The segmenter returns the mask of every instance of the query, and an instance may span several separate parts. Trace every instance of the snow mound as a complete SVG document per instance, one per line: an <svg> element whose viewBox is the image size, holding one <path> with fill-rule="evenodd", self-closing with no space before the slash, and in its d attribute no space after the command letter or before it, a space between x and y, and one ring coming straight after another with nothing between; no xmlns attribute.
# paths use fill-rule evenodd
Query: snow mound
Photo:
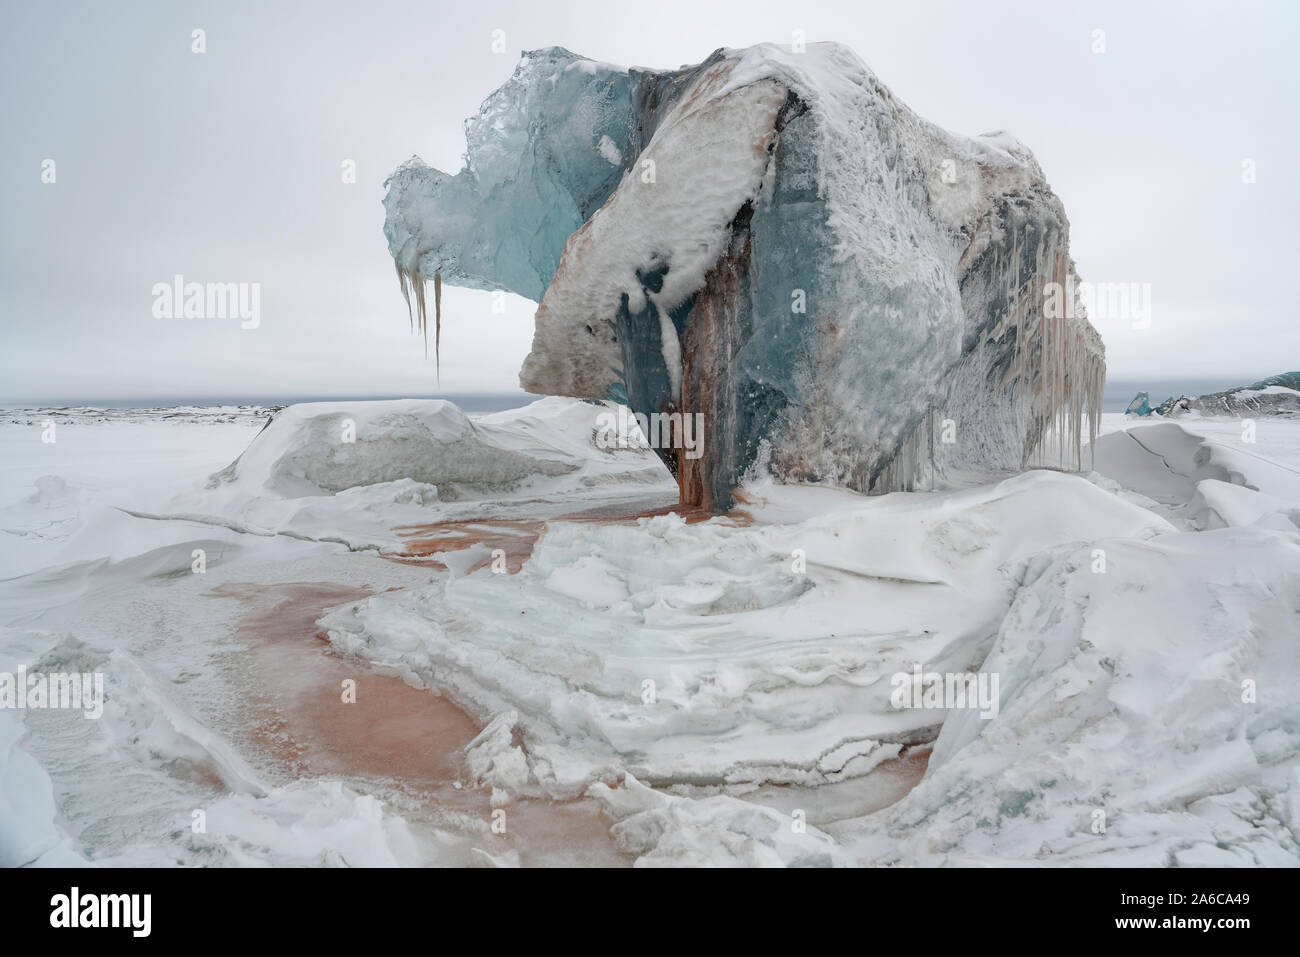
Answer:
<svg viewBox="0 0 1300 957"><path fill-rule="evenodd" d="M578 463L517 452L495 441L493 428L476 426L455 404L440 400L403 400L359 403L314 403L290 406L274 418L230 468L214 476L213 481L251 481L287 497L302 497L403 480L441 488L442 497L476 491L509 490L530 477L559 475L576 470Z"/></svg>
<svg viewBox="0 0 1300 957"><path fill-rule="evenodd" d="M615 405L551 397L517 409L472 418L444 399L314 403L287 407L272 419L235 461L211 477L204 490L176 497L165 517L207 522L244 532L340 542L352 548L401 549L395 529L485 513L503 514L524 508L532 514L570 510L584 492L618 499L662 495L674 489L667 471L644 444L612 449L597 441L602 418L615 413Z"/></svg>
<svg viewBox="0 0 1300 957"><path fill-rule="evenodd" d="M1195 434L1172 421L1111 432L1093 443L1093 461L1098 472L1150 500L1155 510L1183 529L1200 530L1252 524L1263 520L1284 530L1292 526L1291 514L1300 507L1300 471L1255 453Z"/></svg>
<svg viewBox="0 0 1300 957"><path fill-rule="evenodd" d="M945 712L926 708L900 710L891 703L891 677L919 662L942 671L965 671L981 662L1012 600L1025 562L1040 550L1115 535L1140 539L1172 530L1170 524L1077 477L1035 471L998 485L947 495L867 498L840 491L841 512L789 525L758 524L742 528L718 520L690 525L674 514L619 524L553 521L519 574L450 576L422 589L378 595L328 614L320 623L338 649L445 688L485 720L508 711L515 739L496 732L518 786L517 748L529 765L529 785L553 796L573 796L607 774L629 772L653 786L698 785L821 784L858 778L898 753L902 744L932 739ZM772 486L766 494L795 501L827 490Z"/></svg>
<svg viewBox="0 0 1300 957"><path fill-rule="evenodd" d="M71 841L56 824L59 813L51 779L41 765L20 743L25 731L20 712L4 708L0 713L0 867L9 868L24 866L75 866L85 863L74 849Z"/></svg>
<svg viewBox="0 0 1300 957"><path fill-rule="evenodd" d="M851 861L832 839L814 827L795 828L794 817L722 794L693 801L649 789L628 774L617 789L600 782L592 785L589 793L602 802L615 822L611 831L621 851L636 857L637 867L812 867L845 866Z"/></svg>
<svg viewBox="0 0 1300 957"><path fill-rule="evenodd" d="M224 856L223 862L234 866L413 867L432 864L406 822L373 795L358 793L340 781L302 781L274 789L261 797L235 793L219 799L207 811L205 844L217 847Z"/></svg>
<svg viewBox="0 0 1300 957"><path fill-rule="evenodd" d="M983 669L1001 674L1002 699L999 719L982 725L967 712L954 712L944 725L924 781L897 806L859 823L857 847L878 863L967 864L1018 860L1049 864L1104 864L1114 866L1295 866L1300 863L1300 822L1296 815L1299 694L1300 536L1255 528L1166 535L1148 543L1106 542L1107 573L1094 574L1092 552L1065 548L1032 564Z"/></svg>

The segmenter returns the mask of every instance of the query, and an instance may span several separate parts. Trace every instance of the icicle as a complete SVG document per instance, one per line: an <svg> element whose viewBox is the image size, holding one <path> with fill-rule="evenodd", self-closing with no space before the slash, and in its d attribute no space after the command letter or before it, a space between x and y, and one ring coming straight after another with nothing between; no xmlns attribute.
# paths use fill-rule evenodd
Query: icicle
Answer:
<svg viewBox="0 0 1300 957"><path fill-rule="evenodd" d="M427 360L427 331L426 308L426 281L418 275L418 266L412 272L411 280L414 286L419 320L419 327L424 339L424 355Z"/></svg>
<svg viewBox="0 0 1300 957"><path fill-rule="evenodd" d="M394 259L394 263L399 280L400 289L408 309L409 328L414 332L414 318L410 295L410 290L407 279L407 275L398 261Z"/></svg>
<svg viewBox="0 0 1300 957"><path fill-rule="evenodd" d="M928 423L924 420L918 422L906 439L902 442L888 464L871 486L870 493L877 494L898 491L915 491L922 483L922 468L926 459L926 449L933 449L932 417L927 414ZM931 487L934 481L932 474Z"/></svg>
<svg viewBox="0 0 1300 957"><path fill-rule="evenodd" d="M436 271L434 278L435 316L435 358L438 381L440 385L440 340L441 310L440 306L442 281L440 271ZM427 347L427 334L426 336L426 349Z"/></svg>
<svg viewBox="0 0 1300 957"><path fill-rule="evenodd" d="M418 264L406 271L395 259L395 265L402 294L408 309L408 317L413 332L417 315L419 328L424 340L424 353L427 360L427 329L426 280L420 275ZM441 291L442 283L440 271L436 271L434 277L435 335L435 357L438 379L440 384L440 340L441 318ZM415 299L415 308L412 310L412 291Z"/></svg>

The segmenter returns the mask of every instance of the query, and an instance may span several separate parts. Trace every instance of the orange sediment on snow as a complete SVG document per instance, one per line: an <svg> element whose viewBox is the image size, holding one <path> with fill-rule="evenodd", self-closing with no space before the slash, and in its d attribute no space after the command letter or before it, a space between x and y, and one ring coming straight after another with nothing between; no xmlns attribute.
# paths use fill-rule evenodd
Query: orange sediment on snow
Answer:
<svg viewBox="0 0 1300 957"><path fill-rule="evenodd" d="M371 596L371 589L333 583L285 582L272 584L240 583L218 586L208 596L237 599L246 607L236 631L243 647L238 656L251 680L242 715L249 745L284 771L297 777L337 776L382 782L433 806L487 819L493 810L485 789L464 786L462 752L482 728L477 721L448 698L372 670L367 663L335 654L315 624L327 608ZM523 863L625 865L629 860L617 851L601 808L591 799L562 801L518 799L509 804L510 833L476 845L492 851L517 850ZM871 772L881 787L881 807L900 799L922 779L929 761L930 745L910 746ZM563 520L620 523L677 509L657 509L635 515L606 516L581 513ZM344 681L355 682L355 701L343 699ZM715 517L703 514L688 521Z"/></svg>
<svg viewBox="0 0 1300 957"><path fill-rule="evenodd" d="M492 565L497 548L503 553L508 574L516 574L530 557L536 544L551 523L568 522L612 525L633 524L639 520L674 513L680 515L688 525L714 519L733 525L749 525L753 519L739 508L720 516L705 507L674 505L627 512L625 504L593 508L548 519L485 519L455 520L419 525L399 526L393 530L405 540L400 551L385 552L384 557L404 563L425 565L447 571L447 565L436 556L481 545L487 551L466 570L469 574Z"/></svg>
<svg viewBox="0 0 1300 957"><path fill-rule="evenodd" d="M247 609L236 631L244 646L241 658L254 682L246 698L247 738L254 749L296 777L340 776L380 782L418 798L431 807L454 810L487 821L492 813L487 790L462 785L462 752L482 728L477 721L448 698L432 690L413 687L397 677L376 673L364 662L334 654L315 624L327 608L370 596L368 589L334 583L289 582L272 584L242 583L217 586L208 596L238 599ZM553 801L524 798L509 804L509 834L471 842L494 854L509 850L518 851L523 864L625 866L629 861L616 850L606 820L593 800ZM355 681L355 702L343 702L343 681Z"/></svg>
<svg viewBox="0 0 1300 957"><path fill-rule="evenodd" d="M481 730L478 723L448 698L410 685L398 677L374 673L366 664L334 654L314 624L326 608L370 595L367 589L324 583L289 582L269 585L245 584L220 586L211 595L240 599L249 608L237 629L264 690L253 710L258 716L250 731L254 743L301 775L335 774L385 777L417 789L435 787L458 779L457 754ZM343 681L355 681L355 703L343 703Z"/></svg>
<svg viewBox="0 0 1300 957"><path fill-rule="evenodd" d="M528 519L476 519L451 521L422 525L401 526L393 530L405 540L401 552L384 552L384 557L400 562L427 565L446 571L446 566L436 555L482 545L488 550L468 571L473 572L492 564L494 551L500 549L504 554L509 574L516 574L529 557L545 526L545 521Z"/></svg>
<svg viewBox="0 0 1300 957"><path fill-rule="evenodd" d="M905 746L896 758L881 763L872 773L891 777L897 782L898 795L887 803L891 804L900 799L918 785L926 773L933 749L933 744Z"/></svg>

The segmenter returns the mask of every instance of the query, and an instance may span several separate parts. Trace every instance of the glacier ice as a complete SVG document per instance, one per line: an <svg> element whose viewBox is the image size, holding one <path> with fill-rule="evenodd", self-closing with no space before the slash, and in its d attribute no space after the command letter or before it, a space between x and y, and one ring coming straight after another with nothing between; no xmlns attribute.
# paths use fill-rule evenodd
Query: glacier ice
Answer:
<svg viewBox="0 0 1300 957"><path fill-rule="evenodd" d="M1096 433L1105 349L1073 293L1077 286L1064 210L1027 148L1003 132L971 138L954 136L913 114L847 48L825 42L798 54L774 45L718 50L701 64L668 71L615 68L554 47L525 53L513 75L466 124L466 166L453 177L411 158L387 180L385 234L406 294L414 288L423 326L425 281L511 291L539 301L533 345L520 373L529 392L622 400L639 413L704 413L708 429L704 456L690 462L675 449L660 449L687 503L725 509L740 478L760 459L782 480L823 482L874 492L934 483L951 470L1011 471L1030 463L1049 435L1061 463L1080 461L1083 426ZM1060 316L1043 308L1045 292L1070 296Z"/></svg>

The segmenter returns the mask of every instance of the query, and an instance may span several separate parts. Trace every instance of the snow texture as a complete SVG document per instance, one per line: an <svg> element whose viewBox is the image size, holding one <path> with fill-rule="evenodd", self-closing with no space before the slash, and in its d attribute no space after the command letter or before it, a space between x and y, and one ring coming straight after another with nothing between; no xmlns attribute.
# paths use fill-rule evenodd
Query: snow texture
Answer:
<svg viewBox="0 0 1300 957"><path fill-rule="evenodd" d="M831 515L743 528L713 523L689 525L673 514L629 525L558 523L550 528L518 576L451 576L422 589L371 598L339 610L321 621L336 647L424 681L438 681L485 719L506 711L520 734L533 782L550 797L574 796L615 768L653 785L823 784L862 776L942 723L943 714L926 708L899 711L890 703L891 677L921 662L940 671L965 671L978 664L1012 601L1025 561L1039 551L1111 535L1141 540L1173 529L1168 523L1076 477L1037 471L999 484L927 500L842 498ZM764 494L780 507L808 507L808 490L771 486ZM795 548L807 553L807 574L791 571Z"/></svg>
<svg viewBox="0 0 1300 957"><path fill-rule="evenodd" d="M607 452L593 445L590 403L553 397L523 409L470 420L439 402L353 403L290 409L255 437L250 425L98 422L65 430L34 465L19 455L0 504L17 530L56 507L67 527L47 538L6 530L15 568L40 567L1 581L0 670L99 671L106 675L105 714L0 710L0 864L517 865L528 845L487 844L485 823L450 814L422 818L400 792L357 777L287 781L237 747L254 674L231 636L240 610L209 595L218 584L280 580L373 583L373 596L329 609L317 624L336 649L387 673L443 690L484 722L463 753L463 782L502 809L534 797L599 801L619 850L638 865L994 865L1300 866L1300 425L1288 417L1263 417L1250 444L1235 419L1187 414L1173 422L1109 415L1088 475L1039 470L967 488L866 497L844 489L753 481L744 488L751 524L720 518L689 524L674 514L615 523L553 519L516 575L419 568L379 559L385 522L611 506L670 483L647 452ZM913 669L999 677L997 715L944 705L898 709L890 699L891 677ZM388 469L438 468L447 449L468 457L478 469L456 482L468 497L451 504ZM880 799L904 749L934 745L916 788ZM363 467L340 456L333 430L345 409L378 460ZM250 448L214 485L182 494L169 513L162 490L210 472L245 442ZM0 435L10 453L31 445L41 426L8 423ZM505 452L571 467L521 475ZM207 808L207 835L190 833L192 809ZM208 552L208 573L192 574L193 549ZM651 468L653 482L611 476ZM170 449L170 469L149 451Z"/></svg>

